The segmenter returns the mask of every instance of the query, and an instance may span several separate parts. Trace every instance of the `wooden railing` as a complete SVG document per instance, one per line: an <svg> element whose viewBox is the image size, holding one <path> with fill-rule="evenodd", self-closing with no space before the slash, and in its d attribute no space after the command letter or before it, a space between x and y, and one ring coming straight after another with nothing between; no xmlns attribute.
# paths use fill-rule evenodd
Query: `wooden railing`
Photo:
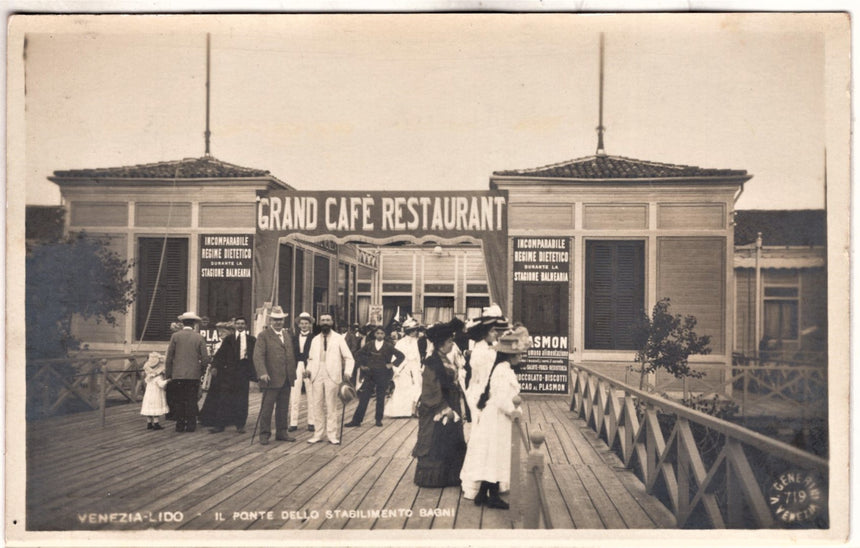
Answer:
<svg viewBox="0 0 860 548"><path fill-rule="evenodd" d="M147 358L147 354L130 354L37 360L27 363L27 418L39 418L54 415L60 412L66 404L75 401L83 405L85 409L101 411L102 425L104 427L106 402L110 396L116 395L129 402L137 402L141 400L143 391L142 364Z"/></svg>
<svg viewBox="0 0 860 548"><path fill-rule="evenodd" d="M826 488L830 474L827 460L734 424L688 408L664 398L638 390L584 366L573 364L571 368L572 399L570 408L616 451L626 467L638 473L649 493L658 496L675 515L678 527L763 528L775 526L774 516L761 487L773 485L781 473L797 470L818 480L814 483L822 488L814 491L818 513L826 522ZM747 451L754 452L762 458L749 461Z"/></svg>
<svg viewBox="0 0 860 548"><path fill-rule="evenodd" d="M677 379L663 372L658 373L653 380L654 384L643 388L650 393L677 393L685 398L701 394L718 394L737 403L739 414L744 417L750 414L766 415L771 408L781 409L783 413L791 411L798 417L808 417L822 416L826 409L827 393L827 366L796 362L762 360L735 355L731 369L721 365L703 365L695 368L705 375L700 378L689 378ZM625 369L624 382L629 385L638 385L639 373L633 367Z"/></svg>
<svg viewBox="0 0 860 548"><path fill-rule="evenodd" d="M527 437L522 422L521 397L515 396L513 400L515 410L512 412L511 451L510 510L514 522L521 522L524 528L531 529L540 528L542 522L544 528L551 529L553 528L543 484L544 456L540 449L545 440L544 434L536 431ZM527 451L527 457L524 476L521 448Z"/></svg>

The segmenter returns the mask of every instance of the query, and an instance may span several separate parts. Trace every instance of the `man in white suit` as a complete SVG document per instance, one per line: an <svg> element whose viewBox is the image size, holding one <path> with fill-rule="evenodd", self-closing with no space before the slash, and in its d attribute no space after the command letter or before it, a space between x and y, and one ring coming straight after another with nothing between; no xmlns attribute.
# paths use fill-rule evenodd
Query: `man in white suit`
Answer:
<svg viewBox="0 0 860 548"><path fill-rule="evenodd" d="M313 338L308 354L307 369L313 386L312 393L316 431L308 443L316 443L322 440L323 434L327 435L329 442L335 445L340 443L338 436L338 396L339 386L343 379L351 376L354 366L354 359L343 336L332 329L334 320L330 314L322 314L319 318L320 333Z"/></svg>

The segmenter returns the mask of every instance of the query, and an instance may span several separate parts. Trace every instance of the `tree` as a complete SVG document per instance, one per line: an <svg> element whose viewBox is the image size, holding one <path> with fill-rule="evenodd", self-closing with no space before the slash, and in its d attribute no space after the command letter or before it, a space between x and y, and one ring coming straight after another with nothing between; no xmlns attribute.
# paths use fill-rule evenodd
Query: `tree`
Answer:
<svg viewBox="0 0 860 548"><path fill-rule="evenodd" d="M690 368L688 361L689 356L695 354L707 354L711 352L709 336L699 336L694 331L697 321L695 317L690 315L683 317L679 314L673 316L669 311L671 301L667 298L663 298L653 307L651 318L642 313L640 320L634 328L633 339L637 352L636 359L641 364L639 389L643 390L646 374L653 373L659 369L663 369L677 378L689 377L700 378L704 374Z"/></svg>
<svg viewBox="0 0 860 548"><path fill-rule="evenodd" d="M64 357L81 346L70 330L74 315L116 326L117 315L125 313L135 297L134 282L126 277L132 264L107 248L105 241L78 232L58 242L35 245L28 250L26 261L26 347L28 359Z"/></svg>

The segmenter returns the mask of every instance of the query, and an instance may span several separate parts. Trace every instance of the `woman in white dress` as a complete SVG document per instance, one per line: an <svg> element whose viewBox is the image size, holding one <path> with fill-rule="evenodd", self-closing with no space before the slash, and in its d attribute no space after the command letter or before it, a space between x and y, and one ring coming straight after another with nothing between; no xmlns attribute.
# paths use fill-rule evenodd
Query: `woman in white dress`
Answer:
<svg viewBox="0 0 860 548"><path fill-rule="evenodd" d="M496 359L489 373L488 382L479 399L477 407L480 411L477 420L473 419L473 426L460 476L464 498L473 499L476 505L484 504L490 508L508 509L508 503L499 497L499 492L509 490L511 467L511 415L514 410L513 399L521 390L515 373L523 356L530 346L529 334L525 326L519 326L502 334L496 346Z"/></svg>
<svg viewBox="0 0 860 548"><path fill-rule="evenodd" d="M475 342L470 354L469 363L471 370L471 376L465 396L473 417L473 421L477 420L477 415L479 411L476 406L480 395L485 389L490 371L496 359L496 351L494 347L500 333L510 328L509 322L502 314L500 308L496 305L484 309L482 317L476 319L467 332L470 339Z"/></svg>
<svg viewBox="0 0 860 548"><path fill-rule="evenodd" d="M420 324L412 318L408 318L402 325L406 336L396 341L395 348L404 354L405 358L399 366L393 368L393 375L394 389L385 407L384 416L393 418L402 417L412 417L413 415L416 392L420 393L422 380L421 373L421 362L422 358L418 343L418 332Z"/></svg>

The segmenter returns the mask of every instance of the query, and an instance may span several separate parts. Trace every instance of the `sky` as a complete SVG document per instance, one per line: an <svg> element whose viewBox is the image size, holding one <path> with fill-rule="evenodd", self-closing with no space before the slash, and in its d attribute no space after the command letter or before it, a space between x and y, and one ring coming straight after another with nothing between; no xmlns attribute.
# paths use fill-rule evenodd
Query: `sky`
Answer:
<svg viewBox="0 0 860 548"><path fill-rule="evenodd" d="M605 36L604 124L606 153L643 160L715 168L744 169L753 175L736 206L741 209L824 208L824 161L826 141L825 38L816 19L786 15L659 15L587 16L563 14L282 16L195 19L190 17L104 18L59 22L27 35L25 58L26 203L60 204L59 190L46 178L55 170L124 166L202 156L204 152L206 32L211 33L211 154L222 161L266 170L299 190L391 189L484 190L493 171L539 167L595 154L599 100L599 35Z"/></svg>

